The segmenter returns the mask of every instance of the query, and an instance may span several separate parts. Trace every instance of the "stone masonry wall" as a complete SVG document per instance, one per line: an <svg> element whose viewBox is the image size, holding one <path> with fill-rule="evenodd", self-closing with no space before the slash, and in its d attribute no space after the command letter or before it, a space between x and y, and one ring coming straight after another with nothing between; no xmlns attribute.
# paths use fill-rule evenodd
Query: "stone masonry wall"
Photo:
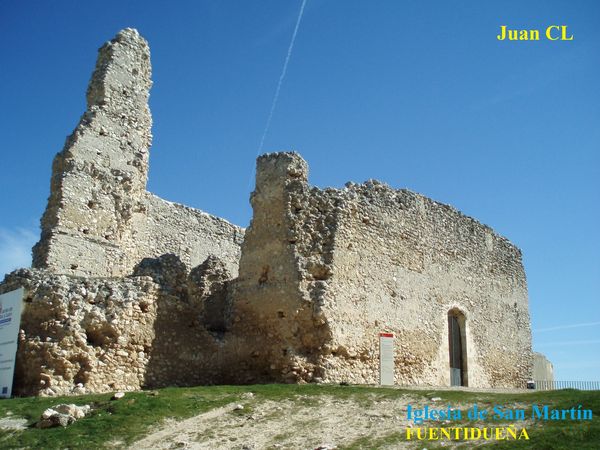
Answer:
<svg viewBox="0 0 600 450"><path fill-rule="evenodd" d="M33 250L33 267L47 268L57 272L79 275L116 276L124 274L132 265L131 256L135 243L132 226L135 220L145 212L144 199L148 168L148 151L151 144L151 117L147 103L151 84L151 71L148 45L135 30L125 29L100 49L96 67L87 91L87 109L74 132L67 140L63 151L57 155L53 163L50 198L42 220L42 238Z"/></svg>
<svg viewBox="0 0 600 450"><path fill-rule="evenodd" d="M396 333L396 382L402 383L449 385L448 312L456 309L466 317L466 341L468 365L468 385L473 386L522 386L531 373L531 344L526 283L519 250L487 227L449 207L406 190L394 190L378 182L369 182L363 185L350 184L343 190L329 189L321 190L308 185L306 163L295 153L262 155L257 164L257 186L252 198L254 217L243 245L240 274L234 298L234 315L240 328L257 323L258 327L247 326L243 333L255 334L255 346L269 355L264 371L278 380L378 382L378 332L385 331Z"/></svg>
<svg viewBox="0 0 600 450"><path fill-rule="evenodd" d="M129 275L141 259L171 252L179 255L189 269L201 263L210 253L221 257L234 274L237 270L243 229L203 212L162 200L146 191L149 151L151 143L151 119L148 102L151 79L150 51L146 41L134 29L125 29L100 49L96 67L87 91L87 109L74 132L68 139L63 150L54 158L50 198L41 222L43 236L33 251L33 267L69 275L114 277Z"/></svg>
<svg viewBox="0 0 600 450"><path fill-rule="evenodd" d="M233 320L232 333L238 336L244 336L252 369L258 379L288 381L318 378L319 374L314 372L323 341L327 340L330 334L325 321L313 308L314 303L304 283L303 263L296 247L299 237L294 234L291 221L288 191L306 186L308 172L306 163L294 153L280 153L261 156L257 161L256 188L251 197L254 212L251 224L247 230L242 248L239 276L235 283L233 298Z"/></svg>
<svg viewBox="0 0 600 450"><path fill-rule="evenodd" d="M2 293L23 285L26 289L15 375L15 392L19 394L62 394L173 385L212 383L217 379L234 381L221 368L235 365L230 358L236 355L237 339L231 339L233 350L223 351L223 335L230 313L229 291L231 282L237 273L244 230L224 220L185 206L163 200L146 191L149 148L151 144L151 119L148 103L151 70L148 44L135 29L125 29L99 49L98 60L87 91L87 109L64 148L54 159L48 206L42 218L42 236L33 249L33 270L21 270L9 275L0 286Z"/></svg>
<svg viewBox="0 0 600 450"><path fill-rule="evenodd" d="M406 190L395 190L374 181L361 185L349 184L343 193L345 200L336 239L329 292L330 306L327 314L332 323L333 341L338 350L326 359L333 369L328 372L332 378L342 377L357 382L376 382L378 378L378 332L383 331L395 333L396 353L395 370L396 382L403 384L450 385L448 327L448 313L452 310L459 310L466 319L466 341L468 385L472 387L523 387L531 372L531 340L526 281L519 250L488 227L462 214L453 208Z"/></svg>
<svg viewBox="0 0 600 450"><path fill-rule="evenodd" d="M235 353L238 346L235 337L227 345L223 338L228 284L231 277L224 264L213 256L190 272L176 255L165 255L157 259L146 259L137 267L134 276L114 279L77 277L57 274L41 269L21 269L7 276L0 286L0 294L24 286L25 294L18 345L13 392L17 395L64 395L159 387L240 382L244 379L238 372L242 358Z"/></svg>
<svg viewBox="0 0 600 450"><path fill-rule="evenodd" d="M271 382L269 381L378 383L378 333L384 331L396 334L395 381L401 384L450 385L448 314L452 311L463 316L468 385L475 387L523 386L532 373L531 338L526 281L519 250L502 236L451 207L406 190L395 190L374 180L360 185L350 183L343 189L319 189L308 184L308 165L294 152L266 154L258 157L251 226L246 231L215 216L161 199L146 191L151 120L148 104L151 71L148 44L135 30L125 29L99 50L98 61L87 92L87 112L54 161L50 197L42 221L42 237L33 250L33 269L14 271L0 285L0 294L22 286L26 289L15 375L15 393L52 395L174 385Z"/></svg>
<svg viewBox="0 0 600 450"><path fill-rule="evenodd" d="M532 379L536 381L543 381L554 382L553 364L546 358L546 356L540 353L534 352L533 357L533 374Z"/></svg>
<svg viewBox="0 0 600 450"><path fill-rule="evenodd" d="M136 255L135 259L139 261L145 257L156 257L168 253L176 253L189 269L200 264L210 255L217 255L226 265L231 274L235 276L237 273L244 233L243 229L230 223L225 220L183 205L166 201L150 193L146 193L146 208L145 223L140 226L140 231L137 237Z"/></svg>
<svg viewBox="0 0 600 450"><path fill-rule="evenodd" d="M36 269L13 272L0 286L0 293L24 286L26 290L15 379L15 393L49 395L173 385L270 382L329 382L378 383L378 332L383 331L396 333L395 379L398 384L449 385L448 332L448 311L460 310L466 318L466 343L468 359L468 384L473 387L520 386L531 376L531 344L525 279L518 249L490 229L447 206L406 190L394 190L378 182L322 190L308 185L308 165L295 152L262 155L257 161L257 184L251 199L255 215L243 241L238 278L234 277L235 266L212 255L190 270L196 256L189 251L182 252L188 261L173 253L142 259L132 270L132 276L115 278L80 277ZM219 220L198 212L197 227L219 226ZM170 227L159 218L173 217L174 212L157 215L156 227ZM186 208L156 199L159 208ZM158 239L169 239L164 232Z"/></svg>

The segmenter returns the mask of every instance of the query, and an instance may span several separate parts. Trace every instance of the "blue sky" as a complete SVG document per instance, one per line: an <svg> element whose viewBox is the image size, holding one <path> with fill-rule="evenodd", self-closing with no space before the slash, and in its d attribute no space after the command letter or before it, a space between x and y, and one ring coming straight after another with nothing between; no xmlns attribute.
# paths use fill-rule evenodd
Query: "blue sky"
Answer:
<svg viewBox="0 0 600 450"><path fill-rule="evenodd" d="M360 182L374 177L400 189L405 187L451 205L487 224L522 248L528 277L534 348L550 356L559 380L600 380L600 156L600 1L362 1L308 0L264 148L265 151L297 149L309 163L313 185L341 187L348 180ZM300 6L301 0L235 1L161 1L0 1L0 168L0 273L29 263L29 250L39 234L38 224L48 196L51 162L85 109L85 90L95 63L97 49L124 27L136 27L151 45L154 83L150 103L154 121L149 190L166 199L197 207L246 227L252 214L248 201L256 155ZM551 24L567 25L575 40L568 42L498 42L499 26L543 30Z"/></svg>

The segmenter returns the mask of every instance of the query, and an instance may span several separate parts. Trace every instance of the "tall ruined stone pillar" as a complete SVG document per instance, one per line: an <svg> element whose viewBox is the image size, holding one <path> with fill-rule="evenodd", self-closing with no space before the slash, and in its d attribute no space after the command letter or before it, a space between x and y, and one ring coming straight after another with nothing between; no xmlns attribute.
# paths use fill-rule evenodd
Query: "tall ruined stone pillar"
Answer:
<svg viewBox="0 0 600 450"><path fill-rule="evenodd" d="M251 226L247 229L242 249L237 292L242 293L237 300L237 307L245 316L252 315L260 316L258 321L266 325L274 319L270 326L278 328L281 321L278 317L291 317L298 304L301 294L298 289L299 277L293 242L291 223L287 213L290 207L290 190L297 190L307 186L308 167L303 159L295 153L275 153L261 156L257 161L255 190L251 196L253 215Z"/></svg>
<svg viewBox="0 0 600 450"><path fill-rule="evenodd" d="M144 198L148 167L148 151L151 144L151 117L148 104L151 71L149 46L135 29L124 29L112 40L100 48L95 70L87 91L87 109L74 132L69 136L63 149L54 159L52 172L51 191L46 210L41 220L42 236L33 249L33 267L49 269L58 273L86 276L116 276L125 274L130 268L137 222L143 221L145 207Z"/></svg>
<svg viewBox="0 0 600 450"><path fill-rule="evenodd" d="M306 270L305 250L313 245L313 238L306 233L311 226L304 217L305 213L315 216L306 200L309 193L307 164L296 152L266 154L258 158L256 174L256 187L251 197L253 216L250 227L246 231L240 262L239 277L236 281L233 309L233 332L239 336L244 336L244 341L257 366L257 371L263 373L267 379L294 381L313 378L315 364L320 355L320 349L329 337L328 328L315 316L315 306L306 282L310 275Z"/></svg>
<svg viewBox="0 0 600 450"><path fill-rule="evenodd" d="M290 190L307 187L308 168L306 163L298 154L286 152L263 155L257 159L256 186L251 198L253 216L251 224L246 233L240 264L240 281L248 284L248 287L256 288L275 283L287 286L297 282L298 275L296 270L290 234L291 225L287 213L290 207Z"/></svg>

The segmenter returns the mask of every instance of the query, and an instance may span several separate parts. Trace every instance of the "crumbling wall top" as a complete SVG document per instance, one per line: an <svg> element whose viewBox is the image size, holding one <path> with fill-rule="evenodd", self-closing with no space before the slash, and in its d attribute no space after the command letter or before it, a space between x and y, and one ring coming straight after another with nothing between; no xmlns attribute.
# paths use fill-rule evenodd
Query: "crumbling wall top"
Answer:
<svg viewBox="0 0 600 450"><path fill-rule="evenodd" d="M202 262L210 252L222 257L233 274L237 271L240 239L243 232L240 228L195 210L164 201L146 192L152 120L148 104L149 92L152 85L149 43L135 30L127 27L99 49L97 62L87 90L87 108L75 130L67 140L63 149L54 159L49 201L41 221L42 235L33 250L33 267L49 269L54 272L80 276L111 277L128 275L141 259L174 252L189 268Z"/></svg>
<svg viewBox="0 0 600 450"><path fill-rule="evenodd" d="M94 106L104 107L108 105L132 109L144 107L152 84L151 77L150 50L147 42L135 29L127 28L118 33L111 41L105 43L100 49L95 69L88 87L86 98L88 109Z"/></svg>
<svg viewBox="0 0 600 450"><path fill-rule="evenodd" d="M305 182L308 180L308 164L298 153L293 152L277 152L264 154L258 157L257 162L256 184L257 190L267 186L271 187L283 184L291 180L295 180Z"/></svg>

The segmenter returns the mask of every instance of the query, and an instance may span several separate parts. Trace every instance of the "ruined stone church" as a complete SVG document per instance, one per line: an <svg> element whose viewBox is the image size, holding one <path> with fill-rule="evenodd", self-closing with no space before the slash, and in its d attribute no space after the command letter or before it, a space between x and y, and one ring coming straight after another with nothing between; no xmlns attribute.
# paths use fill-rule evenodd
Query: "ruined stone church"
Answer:
<svg viewBox="0 0 600 450"><path fill-rule="evenodd" d="M308 184L308 164L295 152L264 154L257 159L255 189L251 196L253 218L246 230L210 214L162 199L146 191L149 152L152 138L148 95L152 83L149 46L136 30L126 28L101 48L87 92L87 110L53 163L50 196L41 222L42 236L33 249L33 268L14 271L0 285L0 293L25 287L13 391L22 395L49 395L136 389L174 385L276 382L343 382L369 384L379 383L379 332L394 334L394 379L396 384L487 387L522 387L532 372L531 335L526 281L520 250L493 230L449 206L404 189L396 190L376 181L347 185L341 189L319 189Z"/></svg>

